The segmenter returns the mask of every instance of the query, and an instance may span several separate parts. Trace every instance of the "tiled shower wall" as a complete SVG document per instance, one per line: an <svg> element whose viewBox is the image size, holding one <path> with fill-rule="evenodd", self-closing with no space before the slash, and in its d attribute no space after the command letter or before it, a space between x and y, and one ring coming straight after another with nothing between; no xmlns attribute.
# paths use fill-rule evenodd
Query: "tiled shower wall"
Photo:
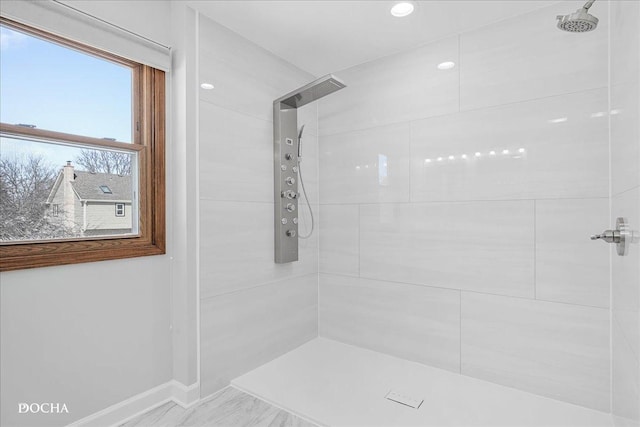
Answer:
<svg viewBox="0 0 640 427"><path fill-rule="evenodd" d="M604 411L610 410L609 246L601 242L590 242L589 236L609 226L608 53L608 4L596 2L592 10L601 20L597 31L584 34L563 33L555 28L555 15L572 12L572 4L559 4L336 73L349 87L319 102L320 142L320 335L457 372ZM437 65L449 60L456 65L441 71Z"/></svg>
<svg viewBox="0 0 640 427"><path fill-rule="evenodd" d="M273 152L272 107L273 100L311 81L312 77L207 18L199 17L198 52L200 82L214 83L215 89L210 91L200 90L199 105L199 127L200 281L201 396L206 396L226 386L230 380L284 353L317 336L317 299L318 247L317 232L310 240L300 240L300 262L276 265L273 259ZM304 178L311 200L318 201L317 108L313 103L299 112L299 124L306 124L303 151ZM308 225L308 213L301 203L301 231Z"/></svg>
<svg viewBox="0 0 640 427"><path fill-rule="evenodd" d="M612 204L613 219L617 216L625 217L636 232L640 227L640 1L620 1L611 3L611 104ZM640 426L640 251L637 243L630 247L629 255L622 257L614 256L612 266L612 328L613 364L612 411L618 426Z"/></svg>

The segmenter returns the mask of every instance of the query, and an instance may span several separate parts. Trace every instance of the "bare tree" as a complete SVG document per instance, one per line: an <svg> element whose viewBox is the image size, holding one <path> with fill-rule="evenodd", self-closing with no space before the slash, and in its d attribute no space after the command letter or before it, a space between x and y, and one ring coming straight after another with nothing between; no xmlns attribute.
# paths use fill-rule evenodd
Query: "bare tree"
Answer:
<svg viewBox="0 0 640 427"><path fill-rule="evenodd" d="M62 225L49 222L45 216L46 206L46 200L55 180L56 172L41 156L27 155L29 156L5 158L0 159L0 241L33 240L38 240L62 237L69 237L69 231Z"/></svg>
<svg viewBox="0 0 640 427"><path fill-rule="evenodd" d="M109 151L95 150L82 150L79 156L76 157L75 163L90 172L97 173L103 173L123 175L131 175L131 155L129 154Z"/></svg>

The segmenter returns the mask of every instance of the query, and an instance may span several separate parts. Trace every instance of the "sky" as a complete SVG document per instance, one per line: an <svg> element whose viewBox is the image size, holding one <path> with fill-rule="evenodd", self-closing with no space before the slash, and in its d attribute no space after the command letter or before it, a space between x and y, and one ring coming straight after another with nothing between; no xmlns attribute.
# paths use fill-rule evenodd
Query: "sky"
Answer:
<svg viewBox="0 0 640 427"><path fill-rule="evenodd" d="M113 138L123 142L131 142L131 94L132 74L130 69L5 27L0 25L0 121L4 123L33 125L37 128L100 138ZM56 168L65 164L67 160L74 160L80 149L40 142L32 142L10 138L0 138L0 157L20 156L32 153L44 156L49 163Z"/></svg>

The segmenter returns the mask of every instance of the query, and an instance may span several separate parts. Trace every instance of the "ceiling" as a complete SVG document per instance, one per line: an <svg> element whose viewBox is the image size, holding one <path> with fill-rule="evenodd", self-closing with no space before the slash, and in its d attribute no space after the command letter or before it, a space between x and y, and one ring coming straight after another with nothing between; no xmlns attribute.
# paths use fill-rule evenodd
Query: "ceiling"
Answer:
<svg viewBox="0 0 640 427"><path fill-rule="evenodd" d="M304 70L316 76L331 73L452 35L557 3L558 0L446 0L418 1L416 11L406 18L395 18L388 12L395 2L386 0L355 1L345 0L241 0L229 1L193 0L188 3L203 14ZM567 14L582 5L581 1L567 0Z"/></svg>

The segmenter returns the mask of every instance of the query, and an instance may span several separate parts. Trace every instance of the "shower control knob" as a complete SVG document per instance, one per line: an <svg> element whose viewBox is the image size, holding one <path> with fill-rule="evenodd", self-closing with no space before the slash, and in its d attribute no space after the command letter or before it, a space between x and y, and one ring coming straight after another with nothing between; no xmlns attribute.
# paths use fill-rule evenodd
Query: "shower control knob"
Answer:
<svg viewBox="0 0 640 427"><path fill-rule="evenodd" d="M286 225L288 221L287 222L287 218L282 218L281 221L282 224L285 225Z"/></svg>
<svg viewBox="0 0 640 427"><path fill-rule="evenodd" d="M292 220L293 224L298 224L298 220L295 216Z"/></svg>
<svg viewBox="0 0 640 427"><path fill-rule="evenodd" d="M288 160L292 160L293 158L293 154L291 153L286 153L285 155L285 159Z"/></svg>
<svg viewBox="0 0 640 427"><path fill-rule="evenodd" d="M294 230L287 230L286 233L287 236L290 237L295 237L296 235L296 231Z"/></svg>
<svg viewBox="0 0 640 427"><path fill-rule="evenodd" d="M281 169L282 171L286 171L287 170L287 166L285 165L281 165Z"/></svg>
<svg viewBox="0 0 640 427"><path fill-rule="evenodd" d="M295 178L291 177L287 177L285 181L286 181L287 184L291 186L292 185L294 185L296 181Z"/></svg>
<svg viewBox="0 0 640 427"><path fill-rule="evenodd" d="M295 211L296 207L294 204L290 203L288 203L286 207L286 209L288 212L292 212Z"/></svg>
<svg viewBox="0 0 640 427"><path fill-rule="evenodd" d="M297 166L293 166L292 169L293 172L296 173L298 172L298 168Z"/></svg>
<svg viewBox="0 0 640 427"><path fill-rule="evenodd" d="M295 192L290 190L289 190L281 192L281 196L282 198L293 199L297 199L298 197L298 193Z"/></svg>

